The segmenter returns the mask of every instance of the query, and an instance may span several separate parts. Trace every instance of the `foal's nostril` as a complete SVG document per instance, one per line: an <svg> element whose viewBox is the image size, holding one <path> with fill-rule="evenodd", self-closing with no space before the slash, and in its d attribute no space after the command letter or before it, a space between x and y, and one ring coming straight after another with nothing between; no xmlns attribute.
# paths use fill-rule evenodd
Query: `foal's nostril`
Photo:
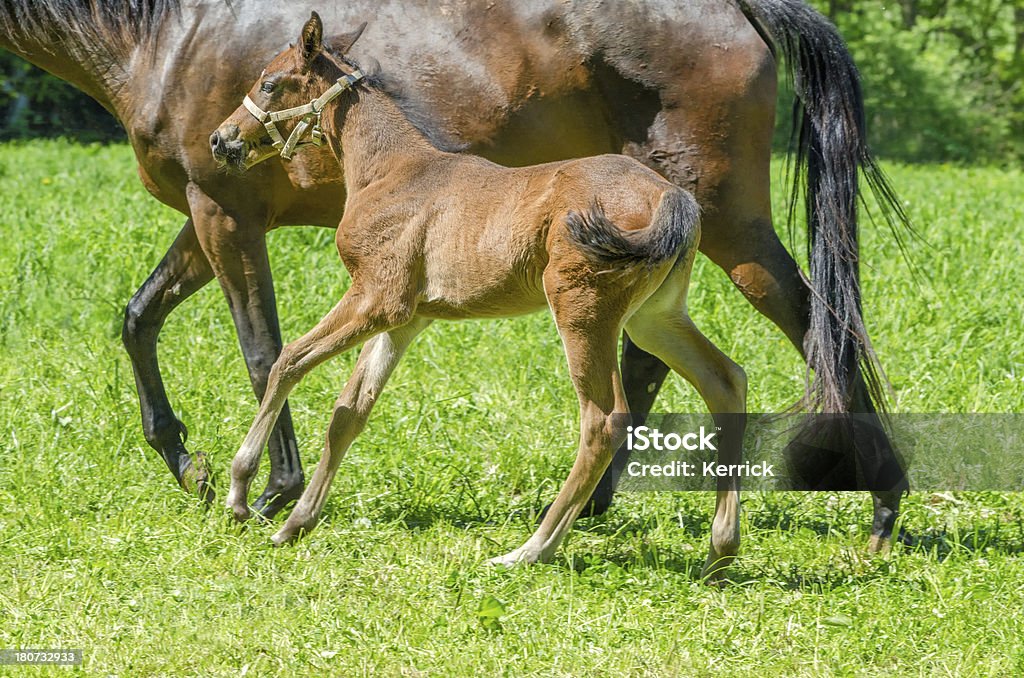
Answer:
<svg viewBox="0 0 1024 678"><path fill-rule="evenodd" d="M209 138L211 148L216 151L220 145L221 139L219 131L214 131Z"/></svg>

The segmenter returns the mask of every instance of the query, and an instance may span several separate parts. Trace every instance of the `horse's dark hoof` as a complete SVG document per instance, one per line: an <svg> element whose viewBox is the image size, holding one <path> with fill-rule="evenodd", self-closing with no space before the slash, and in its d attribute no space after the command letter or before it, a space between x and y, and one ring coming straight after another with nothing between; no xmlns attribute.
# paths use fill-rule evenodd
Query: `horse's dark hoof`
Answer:
<svg viewBox="0 0 1024 678"><path fill-rule="evenodd" d="M304 490L304 484L301 479L298 483L282 488L268 486L262 494L257 498L252 507L262 518L270 519L293 502L300 498Z"/></svg>
<svg viewBox="0 0 1024 678"><path fill-rule="evenodd" d="M903 528L901 527L896 538L896 542L904 546L909 547L915 545L915 540L912 534Z"/></svg>
<svg viewBox="0 0 1024 678"><path fill-rule="evenodd" d="M885 506L876 504L875 508L871 534L868 546L868 552L872 554L887 553L891 550L893 539L893 533L898 515L896 511ZM904 545L908 544L910 540L909 535L901 528L897 533L895 541Z"/></svg>
<svg viewBox="0 0 1024 678"><path fill-rule="evenodd" d="M891 534L887 535L872 535L869 541L869 553L889 553L893 544L899 544L905 547L909 547L914 545L914 540L911 534L901 527L895 537Z"/></svg>
<svg viewBox="0 0 1024 678"><path fill-rule="evenodd" d="M184 455L181 460L180 479L180 485L187 492L199 497L208 505L213 503L215 499L215 491L213 487L205 455L201 452L195 452L192 456Z"/></svg>

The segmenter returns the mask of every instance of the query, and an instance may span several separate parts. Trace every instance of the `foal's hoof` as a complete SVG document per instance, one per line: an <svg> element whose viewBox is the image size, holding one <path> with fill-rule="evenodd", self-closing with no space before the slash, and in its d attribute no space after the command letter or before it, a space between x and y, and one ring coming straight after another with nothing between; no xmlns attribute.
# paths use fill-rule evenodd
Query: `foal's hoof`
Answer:
<svg viewBox="0 0 1024 678"><path fill-rule="evenodd" d="M514 567L524 562L521 553L521 548L504 555L492 558L487 561L487 565L492 566L499 566L509 568Z"/></svg>
<svg viewBox="0 0 1024 678"><path fill-rule="evenodd" d="M295 541L298 533L288 529L282 528L270 538L275 547L279 547L287 545Z"/></svg>
<svg viewBox="0 0 1024 678"><path fill-rule="evenodd" d="M722 587L728 582L727 575L728 566L734 559L734 557L726 557L712 561L710 558L702 570L701 577L701 581L706 585L714 587Z"/></svg>
<svg viewBox="0 0 1024 678"><path fill-rule="evenodd" d="M739 546L738 535L735 540L727 539L720 542L717 547L713 541L700 577L704 583L713 586L721 586L727 579L727 571L731 564L735 561Z"/></svg>
<svg viewBox="0 0 1024 678"><path fill-rule="evenodd" d="M541 555L521 547L502 556L496 557L487 561L488 566L500 566L510 568L518 566L531 565L542 561Z"/></svg>
<svg viewBox="0 0 1024 678"><path fill-rule="evenodd" d="M185 491L198 497L208 504L212 504L215 499L215 491L212 486L204 452L195 452L191 457L187 456L182 458L180 473L180 485Z"/></svg>
<svg viewBox="0 0 1024 678"><path fill-rule="evenodd" d="M252 514L245 498L236 496L233 491L229 491L229 495L225 505L226 508L231 511L235 521L242 523L248 521Z"/></svg>
<svg viewBox="0 0 1024 678"><path fill-rule="evenodd" d="M242 505L244 506L230 506L235 521L241 523L247 522L252 517L252 513L248 506Z"/></svg>

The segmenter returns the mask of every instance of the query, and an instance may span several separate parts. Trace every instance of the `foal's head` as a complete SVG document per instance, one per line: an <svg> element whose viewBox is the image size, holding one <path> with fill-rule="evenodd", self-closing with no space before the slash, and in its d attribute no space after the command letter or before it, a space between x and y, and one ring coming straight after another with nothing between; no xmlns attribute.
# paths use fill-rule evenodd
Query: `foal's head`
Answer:
<svg viewBox="0 0 1024 678"><path fill-rule="evenodd" d="M209 139L213 155L220 166L242 171L278 154L288 160L297 146L321 143L320 114L322 107L359 81L364 76L343 57L362 33L365 23L352 32L331 38L324 44L322 20L315 11L303 27L298 42L275 56L249 91L244 103L222 123Z"/></svg>

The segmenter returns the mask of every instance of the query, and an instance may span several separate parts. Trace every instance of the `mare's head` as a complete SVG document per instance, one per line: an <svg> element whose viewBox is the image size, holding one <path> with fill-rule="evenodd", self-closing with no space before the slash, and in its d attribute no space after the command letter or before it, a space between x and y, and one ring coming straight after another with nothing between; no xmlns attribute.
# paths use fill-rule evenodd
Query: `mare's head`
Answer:
<svg viewBox="0 0 1024 678"><path fill-rule="evenodd" d="M303 27L298 42L274 57L251 88L242 105L225 120L210 137L211 151L220 166L241 172L277 154L288 160L296 148L310 144L321 145L320 114L324 106L360 80L363 75L343 58L365 28L365 23L351 33L329 39L325 51L322 20L315 11Z"/></svg>

